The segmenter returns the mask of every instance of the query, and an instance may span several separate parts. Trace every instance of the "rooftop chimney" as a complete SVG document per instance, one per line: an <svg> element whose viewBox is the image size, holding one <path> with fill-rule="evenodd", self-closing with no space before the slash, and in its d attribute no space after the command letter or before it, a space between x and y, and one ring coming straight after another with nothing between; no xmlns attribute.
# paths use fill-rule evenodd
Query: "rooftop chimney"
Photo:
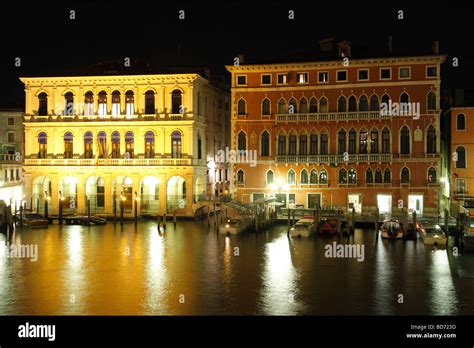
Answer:
<svg viewBox="0 0 474 348"><path fill-rule="evenodd" d="M388 40L388 50L389 54L392 54L392 35L389 35Z"/></svg>
<svg viewBox="0 0 474 348"><path fill-rule="evenodd" d="M434 54L439 54L439 42L440 41L437 40L433 41L432 46L432 50Z"/></svg>
<svg viewBox="0 0 474 348"><path fill-rule="evenodd" d="M245 62L245 55L241 53L240 52L237 56L239 60L239 64L244 64Z"/></svg>

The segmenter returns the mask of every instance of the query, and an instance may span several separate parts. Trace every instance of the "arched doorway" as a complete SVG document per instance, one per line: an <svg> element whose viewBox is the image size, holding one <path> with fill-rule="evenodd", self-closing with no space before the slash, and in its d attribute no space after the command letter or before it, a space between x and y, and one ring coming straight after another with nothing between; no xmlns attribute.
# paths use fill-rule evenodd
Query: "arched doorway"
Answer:
<svg viewBox="0 0 474 348"><path fill-rule="evenodd" d="M206 189L205 180L204 176L198 176L196 179L195 183L194 196L194 200L195 204L196 202L205 200L206 196Z"/></svg>
<svg viewBox="0 0 474 348"><path fill-rule="evenodd" d="M63 211L67 211L74 212L77 210L77 187L78 179L74 177L70 176L65 176L60 179L59 184L59 195L60 205L62 203Z"/></svg>
<svg viewBox="0 0 474 348"><path fill-rule="evenodd" d="M87 179L86 184L86 200L88 199L90 202L90 209L92 213L102 212L105 208L105 184L103 178L96 176L92 176Z"/></svg>
<svg viewBox="0 0 474 348"><path fill-rule="evenodd" d="M125 212L132 212L133 199L132 184L132 179L127 176L119 176L114 179L112 187L113 191L112 193L112 197L115 197L117 206L117 211L119 211L120 201L123 201L124 209Z"/></svg>
<svg viewBox="0 0 474 348"><path fill-rule="evenodd" d="M173 176L168 180L167 187L167 209L169 210L180 209L184 209L186 206L186 182L184 178L180 176Z"/></svg>
<svg viewBox="0 0 474 348"><path fill-rule="evenodd" d="M152 176L147 176L142 179L140 187L140 211L147 214L154 213L158 213L159 209L159 187L160 181L158 177Z"/></svg>
<svg viewBox="0 0 474 348"><path fill-rule="evenodd" d="M36 211L42 213L44 210L44 203L47 199L48 203L48 208L51 209L52 205L50 197L51 195L51 182L48 176L40 176L33 179L32 192L32 201L30 205L33 211Z"/></svg>

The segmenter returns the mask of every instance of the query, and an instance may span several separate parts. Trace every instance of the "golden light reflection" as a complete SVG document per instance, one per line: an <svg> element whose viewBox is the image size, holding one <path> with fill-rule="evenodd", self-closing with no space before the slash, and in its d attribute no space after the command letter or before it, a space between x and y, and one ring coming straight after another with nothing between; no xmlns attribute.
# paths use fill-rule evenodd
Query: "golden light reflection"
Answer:
<svg viewBox="0 0 474 348"><path fill-rule="evenodd" d="M432 291L428 292L431 294L429 299L431 302L430 308L434 309L434 315L451 315L456 312L457 304L457 297L450 268L448 257L446 250L439 250L433 249L431 252L431 260L428 272Z"/></svg>

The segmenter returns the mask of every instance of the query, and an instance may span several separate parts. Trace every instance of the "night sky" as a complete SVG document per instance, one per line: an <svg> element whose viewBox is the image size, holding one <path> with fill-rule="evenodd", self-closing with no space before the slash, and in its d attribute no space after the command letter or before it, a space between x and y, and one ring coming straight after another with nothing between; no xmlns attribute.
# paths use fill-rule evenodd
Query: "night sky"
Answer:
<svg viewBox="0 0 474 348"><path fill-rule="evenodd" d="M471 38L474 8L441 7L437 1L416 8L399 4L361 2L348 6L336 1L324 5L320 2L274 1L265 2L247 1L223 1L218 4L203 1L173 2L163 5L162 1L96 2L31 3L18 1L3 7L0 13L0 28L2 36L2 53L0 57L1 94L0 106L23 107L23 89L18 76L74 75L101 61L123 61L124 56L149 64L152 72L176 66L210 67L214 75L228 76L223 66L233 63L233 57L240 53L245 54L248 60L264 60L290 54L318 45L319 40L329 37L348 40L353 43L368 46L370 52L386 52L388 36L392 34L394 51L417 54L429 52L433 40L439 40L441 53L448 54L448 62L443 66L443 87L472 88L471 80L474 75L474 43ZM450 65L452 57L459 57L459 67L455 68ZM69 20L69 10L76 10L76 20ZM295 20L288 20L288 10L295 10ZM397 20L398 9L404 10L404 20ZM178 20L178 12L185 9L185 20ZM20 57L22 66L15 67L15 57Z"/></svg>

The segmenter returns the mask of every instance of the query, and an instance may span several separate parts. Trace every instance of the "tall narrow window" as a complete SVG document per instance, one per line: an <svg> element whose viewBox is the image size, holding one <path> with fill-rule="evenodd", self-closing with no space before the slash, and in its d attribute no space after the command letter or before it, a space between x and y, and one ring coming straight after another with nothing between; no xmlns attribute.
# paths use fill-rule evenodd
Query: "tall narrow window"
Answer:
<svg viewBox="0 0 474 348"><path fill-rule="evenodd" d="M64 158L73 158L73 136L71 132L66 132L64 135Z"/></svg>
<svg viewBox="0 0 474 348"><path fill-rule="evenodd" d="M300 183L303 184L308 184L308 173L304 168L301 172L300 177Z"/></svg>
<svg viewBox="0 0 474 348"><path fill-rule="evenodd" d="M316 113L318 112L317 99L313 97L310 99L309 112L312 113Z"/></svg>
<svg viewBox="0 0 474 348"><path fill-rule="evenodd" d="M64 96L65 98L64 115L69 116L75 115L74 114L74 96L72 92L67 92Z"/></svg>
<svg viewBox="0 0 474 348"><path fill-rule="evenodd" d="M343 154L345 151L346 153L346 133L344 130L340 130L338 133L338 154Z"/></svg>
<svg viewBox="0 0 474 348"><path fill-rule="evenodd" d="M386 183L390 183L391 181L391 172L389 168L386 168L384 171L383 182Z"/></svg>
<svg viewBox="0 0 474 348"><path fill-rule="evenodd" d="M180 114L184 112L184 108L182 106L182 94L180 90L174 90L172 93L171 97L172 105L172 114Z"/></svg>
<svg viewBox="0 0 474 348"><path fill-rule="evenodd" d="M284 99L280 99L278 102L278 114L285 114L286 112L286 103Z"/></svg>
<svg viewBox="0 0 474 348"><path fill-rule="evenodd" d="M356 184L357 182L357 174L355 169L351 168L348 172L348 183L351 184Z"/></svg>
<svg viewBox="0 0 474 348"><path fill-rule="evenodd" d="M356 152L356 133L355 129L352 128L349 132L348 143L348 150L349 154L355 154Z"/></svg>
<svg viewBox="0 0 474 348"><path fill-rule="evenodd" d="M38 145L39 147L38 158L47 158L47 134L44 132L40 132L38 135Z"/></svg>
<svg viewBox="0 0 474 348"><path fill-rule="evenodd" d="M403 154L409 154L410 152L410 133L408 127L404 126L403 126L400 133L400 153Z"/></svg>
<svg viewBox="0 0 474 348"><path fill-rule="evenodd" d="M291 155L296 155L297 153L297 139L296 135L290 135L289 138L289 149L288 154Z"/></svg>
<svg viewBox="0 0 474 348"><path fill-rule="evenodd" d="M134 133L130 131L129 131L125 133L125 153L128 159L129 158L134 158Z"/></svg>
<svg viewBox="0 0 474 348"><path fill-rule="evenodd" d="M436 183L437 181L437 176L436 169L432 167L430 167L428 171L428 183Z"/></svg>
<svg viewBox="0 0 474 348"><path fill-rule="evenodd" d="M172 144L172 158L181 158L182 155L181 134L179 131L174 131L171 136Z"/></svg>
<svg viewBox="0 0 474 348"><path fill-rule="evenodd" d="M404 167L401 172L401 183L409 183L410 181L410 174L408 168Z"/></svg>
<svg viewBox="0 0 474 348"><path fill-rule="evenodd" d="M119 116L121 113L121 107L120 92L116 90L112 94L112 115L115 116Z"/></svg>
<svg viewBox="0 0 474 348"><path fill-rule="evenodd" d="M239 169L241 170L238 170L237 175L237 183L240 184L244 184L244 174L243 170Z"/></svg>
<svg viewBox="0 0 474 348"><path fill-rule="evenodd" d="M237 150L241 151L245 151L246 149L246 134L242 131L240 132L239 132L237 140Z"/></svg>
<svg viewBox="0 0 474 348"><path fill-rule="evenodd" d="M38 95L38 115L41 116L46 116L48 113L48 107L47 94L44 92L43 92Z"/></svg>
<svg viewBox="0 0 474 348"><path fill-rule="evenodd" d="M456 168L466 168L466 151L464 147L462 146L458 146L456 149L457 159L456 164Z"/></svg>
<svg viewBox="0 0 474 348"><path fill-rule="evenodd" d="M267 185L269 185L273 184L274 175L273 171L269 170L267 173L266 177Z"/></svg>
<svg viewBox="0 0 474 348"><path fill-rule="evenodd" d="M459 130L466 130L466 126L465 115L461 113L456 116L456 129Z"/></svg>
<svg viewBox="0 0 474 348"><path fill-rule="evenodd" d="M327 113L328 111L328 102L326 98L324 97L323 96L320 100L320 113Z"/></svg>
<svg viewBox="0 0 474 348"><path fill-rule="evenodd" d="M427 110L430 111L435 111L437 107L436 108L437 104L436 99L436 94L432 91L430 91L427 96Z"/></svg>
<svg viewBox="0 0 474 348"><path fill-rule="evenodd" d="M346 112L347 110L347 102L345 97L344 96L340 96L338 100L338 112Z"/></svg>
<svg viewBox="0 0 474 348"><path fill-rule="evenodd" d="M290 169L288 172L287 179L287 183L292 185L296 184L296 175L294 170Z"/></svg>
<svg viewBox="0 0 474 348"><path fill-rule="evenodd" d="M307 155L307 135L305 134L301 134L300 137L300 146L299 150L300 155Z"/></svg>
<svg viewBox="0 0 474 348"><path fill-rule="evenodd" d="M320 154L323 155L328 155L329 148L328 145L328 134L326 133L322 133L320 137Z"/></svg>
<svg viewBox="0 0 474 348"><path fill-rule="evenodd" d="M267 98L265 98L262 102L262 115L265 116L270 116L270 100Z"/></svg>
<svg viewBox="0 0 474 348"><path fill-rule="evenodd" d="M197 141L198 139L197 143L198 149L198 159L202 159L202 140L200 134L198 134Z"/></svg>
<svg viewBox="0 0 474 348"><path fill-rule="evenodd" d="M375 172L375 183L382 183L382 172L380 168L377 168Z"/></svg>
<svg viewBox="0 0 474 348"><path fill-rule="evenodd" d="M299 106L300 113L307 113L308 111L308 104L307 99L303 97L300 101L300 108Z"/></svg>
<svg viewBox="0 0 474 348"><path fill-rule="evenodd" d="M145 134L145 157L148 158L154 158L155 156L155 135L153 131L147 131Z"/></svg>
<svg viewBox="0 0 474 348"><path fill-rule="evenodd" d="M365 95L361 95L359 99L359 106L358 110L363 112L368 111L369 108L368 104L368 100L366 96Z"/></svg>
<svg viewBox="0 0 474 348"><path fill-rule="evenodd" d="M280 135L278 138L278 155L286 155L286 136L284 135Z"/></svg>
<svg viewBox="0 0 474 348"><path fill-rule="evenodd" d="M347 171L345 169L341 169L339 172L339 184L347 184Z"/></svg>
<svg viewBox="0 0 474 348"><path fill-rule="evenodd" d="M388 128L384 128L382 131L382 153L389 153L391 152L390 147L390 132Z"/></svg>
<svg viewBox="0 0 474 348"><path fill-rule="evenodd" d="M436 144L437 140L436 131L432 124L430 125L427 130L426 135L427 153L430 154L435 154L436 152Z"/></svg>
<svg viewBox="0 0 474 348"><path fill-rule="evenodd" d="M374 128L371 130L370 137L370 152L375 154L379 152L379 146L378 141L379 143L378 136L378 130Z"/></svg>
<svg viewBox="0 0 474 348"><path fill-rule="evenodd" d="M85 93L84 102L84 115L89 116L94 115L94 108L93 93L90 91L89 91Z"/></svg>
<svg viewBox="0 0 474 348"><path fill-rule="evenodd" d="M111 135L112 150L111 155L112 158L120 158L120 133L117 131L113 131Z"/></svg>
<svg viewBox="0 0 474 348"><path fill-rule="evenodd" d="M107 145L107 136L105 132L104 131L100 131L98 134L97 138L98 142L98 150L99 158L106 158L108 154Z"/></svg>
<svg viewBox="0 0 474 348"><path fill-rule="evenodd" d="M268 156L270 155L269 146L270 145L269 140L269 133L266 131L264 131L261 136L261 156Z"/></svg>
<svg viewBox="0 0 474 348"><path fill-rule="evenodd" d="M288 104L288 113L291 114L296 114L298 112L296 99L295 98L291 98Z"/></svg>
<svg viewBox="0 0 474 348"><path fill-rule="evenodd" d="M317 171L313 169L310 174L310 184L317 184L318 180L318 175Z"/></svg>
<svg viewBox="0 0 474 348"><path fill-rule="evenodd" d="M93 146L92 148L93 142L93 136L92 132L88 131L84 133L84 158L93 158Z"/></svg>
<svg viewBox="0 0 474 348"><path fill-rule="evenodd" d="M357 110L357 102L355 97L354 96L350 96L349 99L349 106L348 111L351 112L356 112Z"/></svg>
<svg viewBox="0 0 474 348"><path fill-rule="evenodd" d="M368 144L368 135L367 130L363 129L360 131L359 138L359 153L362 154L367 154Z"/></svg>
<svg viewBox="0 0 474 348"><path fill-rule="evenodd" d="M373 183L373 173L371 169L369 167L366 172L366 183L370 184Z"/></svg>
<svg viewBox="0 0 474 348"><path fill-rule="evenodd" d="M155 110L155 95L154 91L150 90L148 90L145 94L145 114L149 115L153 115L156 113Z"/></svg>
<svg viewBox="0 0 474 348"><path fill-rule="evenodd" d="M328 182L328 175L326 170L324 169L322 169L319 176L319 183L322 184L327 184Z"/></svg>
<svg viewBox="0 0 474 348"><path fill-rule="evenodd" d="M379 100L377 95L372 95L370 99L370 111L375 111L379 112L380 111Z"/></svg>
<svg viewBox="0 0 474 348"><path fill-rule="evenodd" d="M105 91L101 91L98 95L98 112L99 116L103 116L107 115L107 94Z"/></svg>
<svg viewBox="0 0 474 348"><path fill-rule="evenodd" d="M134 104L134 92L129 90L129 91L126 92L126 100L125 98L126 104L126 112L127 118L131 118L135 113Z"/></svg>
<svg viewBox="0 0 474 348"><path fill-rule="evenodd" d="M317 155L318 151L318 139L317 134L314 134L314 133L310 135L310 155Z"/></svg>
<svg viewBox="0 0 474 348"><path fill-rule="evenodd" d="M245 116L246 114L246 103L244 99L240 99L238 102L237 107L237 114L240 116Z"/></svg>

